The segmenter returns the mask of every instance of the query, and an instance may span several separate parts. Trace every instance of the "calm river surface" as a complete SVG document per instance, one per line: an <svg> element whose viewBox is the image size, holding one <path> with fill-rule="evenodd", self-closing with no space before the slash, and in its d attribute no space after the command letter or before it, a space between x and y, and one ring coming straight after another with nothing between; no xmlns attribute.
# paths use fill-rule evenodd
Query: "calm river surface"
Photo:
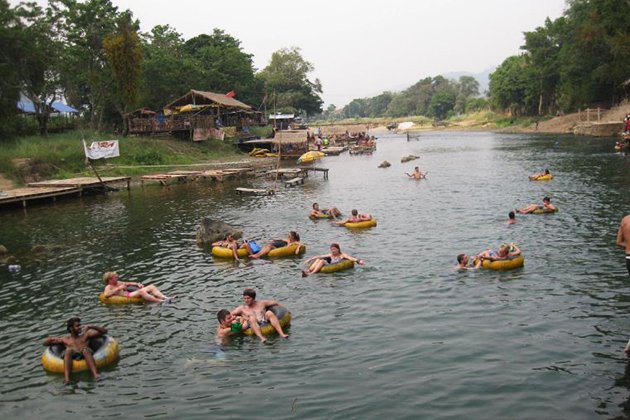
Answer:
<svg viewBox="0 0 630 420"><path fill-rule="evenodd" d="M374 155L327 157L319 165L330 168L330 180L311 174L305 185L268 197L239 196L233 193L236 186L267 187L272 184L260 179L220 184L194 184L164 188L155 186L0 213L0 242L20 256L23 271L15 275L0 265L0 408L3 418L247 418L547 418L554 419L605 418L630 416L630 365L622 350L630 335L630 282L621 252L614 244L619 221L630 209L630 158L613 153L614 139L451 132L422 134L420 141L407 142L402 136L381 136ZM85 324L105 325L121 345L120 361L103 371L103 381L93 382L87 374L77 374L75 386L63 387L61 376L43 372L40 362L44 337L65 334L65 320L78 314ZM195 244L195 230L204 215L243 227L247 237L265 240L297 229L308 248L304 257L240 264L217 260ZM273 335L266 345L251 337L238 337L219 349L214 340L217 310L238 305L244 287L255 287L259 298L280 299L294 315L288 341ZM105 306L98 301L103 271L117 270L124 280L152 282L169 294L178 293L182 298L169 305ZM525 268L507 272L454 272L457 253L476 253L506 241L519 243L526 258ZM332 241L340 243L343 251L367 260L367 265L346 272L301 279L299 267L305 257L325 252ZM306 218L312 201L340 207L346 215L353 208L376 215L378 227L357 233ZM558 214L519 216L517 225L506 226L507 212L540 199L548 194L560 209ZM527 175L548 168L557 176L552 182L529 182ZM412 181L403 175L417 165L430 172L426 181ZM35 258L26 252L36 243L56 248ZM411 153L421 159L401 165L400 158ZM376 168L383 159L393 163L389 169Z"/></svg>

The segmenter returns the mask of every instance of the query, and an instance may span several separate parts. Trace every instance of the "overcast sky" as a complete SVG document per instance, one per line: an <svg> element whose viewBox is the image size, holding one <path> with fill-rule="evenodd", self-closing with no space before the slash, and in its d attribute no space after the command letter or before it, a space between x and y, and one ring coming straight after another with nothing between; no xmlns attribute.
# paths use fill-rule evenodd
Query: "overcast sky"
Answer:
<svg viewBox="0 0 630 420"><path fill-rule="evenodd" d="M294 46L301 48L303 57L315 66L311 79L319 78L323 85L325 105L334 104L339 108L355 98L374 96L385 90L402 90L424 77L459 71L477 73L497 66L507 57L518 53L523 41L523 32L542 26L547 17L554 19L562 15L565 8L565 0L324 0L312 1L266 0L213 1L191 0L111 0L121 10L130 9L141 24L141 29L147 32L157 24L168 24L187 39L219 28L241 41L243 50L253 55L255 67L259 70L267 65L273 52L282 48Z"/></svg>

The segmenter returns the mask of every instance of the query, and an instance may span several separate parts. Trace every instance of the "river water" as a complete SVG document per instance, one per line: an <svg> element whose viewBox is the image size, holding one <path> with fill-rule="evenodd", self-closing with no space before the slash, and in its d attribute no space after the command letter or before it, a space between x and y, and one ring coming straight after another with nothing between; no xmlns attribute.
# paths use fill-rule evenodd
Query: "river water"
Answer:
<svg viewBox="0 0 630 420"><path fill-rule="evenodd" d="M392 135L381 137L374 155L328 157L317 164L330 168L330 180L311 174L305 185L265 197L234 195L236 186L266 188L272 183L261 179L215 184L191 184L166 188L155 186L0 213L0 242L21 256L22 270L15 274L0 265L0 404L3 418L155 417L160 418L455 418L626 418L629 414L630 365L622 350L630 335L630 282L621 252L614 244L619 221L630 209L630 159L612 152L614 139L448 132L422 134L419 142ZM76 385L63 387L61 376L43 372L40 362L44 337L65 334L65 320L78 314L85 324L105 325L121 345L120 361L103 370L102 380L94 383L86 373L75 375ZM218 260L195 245L195 229L204 215L243 227L247 236L264 241L297 229L308 248L304 257L239 264ZM244 287L255 287L259 298L280 300L294 313L289 340L272 336L266 345L251 337L238 337L218 348L214 339L217 310L238 306ZM181 295L175 303L158 305L106 306L97 301L103 271L118 270L123 280L153 282L168 294ZM455 272L456 254L479 252L502 242L518 242L526 258L524 268L507 272L479 271ZM306 256L327 252L330 242L339 242L343 251L367 260L366 266L339 273L301 279L299 267ZM306 218L312 202L375 214L378 227L356 232ZM516 225L505 225L509 210L539 201L547 194L560 209L558 214L519 216ZM529 182L527 175L548 168L557 176L552 182ZM429 172L427 181L411 181L404 175L416 165ZM53 250L36 256L25 251L37 243ZM402 165L400 158L411 153L422 158ZM383 159L393 163L389 169L376 168Z"/></svg>

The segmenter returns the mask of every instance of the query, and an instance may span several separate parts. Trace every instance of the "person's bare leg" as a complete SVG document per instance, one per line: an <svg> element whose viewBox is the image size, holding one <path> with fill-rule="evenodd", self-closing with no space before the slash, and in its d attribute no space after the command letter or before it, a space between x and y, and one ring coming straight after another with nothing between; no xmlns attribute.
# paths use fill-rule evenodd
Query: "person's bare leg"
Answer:
<svg viewBox="0 0 630 420"><path fill-rule="evenodd" d="M161 293L158 288L154 285L151 285L147 286L142 289L156 297L160 299L165 299L169 298L162 293Z"/></svg>
<svg viewBox="0 0 630 420"><path fill-rule="evenodd" d="M95 360L94 360L93 356L88 350L84 350L83 355L86 361L86 363L94 378L98 380L100 376L97 369Z"/></svg>
<svg viewBox="0 0 630 420"><path fill-rule="evenodd" d="M68 385L72 382L70 382L70 377L72 370L72 351L68 348L67 347L64 356L64 385Z"/></svg>
<svg viewBox="0 0 630 420"><path fill-rule="evenodd" d="M303 270L302 272L302 276L305 277L315 273L319 272L324 265L325 261L321 259L317 259L314 263L312 263L308 270Z"/></svg>
<svg viewBox="0 0 630 420"><path fill-rule="evenodd" d="M143 288L138 290L131 293L130 296L131 298L139 296L143 298L145 300L150 302L157 303L162 302L162 299L160 299L152 295L145 290L145 288Z"/></svg>
<svg viewBox="0 0 630 420"><path fill-rule="evenodd" d="M251 328L262 343L266 342L266 338L262 334L260 326L254 316L249 317L250 328Z"/></svg>
<svg viewBox="0 0 630 420"><path fill-rule="evenodd" d="M250 256L252 258L257 259L267 254L273 249L272 245L264 245L266 246L262 247L260 251Z"/></svg>
<svg viewBox="0 0 630 420"><path fill-rule="evenodd" d="M271 311L267 311L265 315L267 316L267 318L271 324L278 333L278 334L284 338L288 338L288 334L284 333L284 332L276 315Z"/></svg>

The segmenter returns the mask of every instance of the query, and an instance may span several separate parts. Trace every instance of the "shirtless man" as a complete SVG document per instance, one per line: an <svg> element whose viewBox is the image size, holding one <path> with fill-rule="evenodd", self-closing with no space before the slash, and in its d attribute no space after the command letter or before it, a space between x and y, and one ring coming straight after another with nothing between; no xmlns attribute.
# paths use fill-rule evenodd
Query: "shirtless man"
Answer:
<svg viewBox="0 0 630 420"><path fill-rule="evenodd" d="M462 270L475 269L479 268L481 265L481 259L477 259L473 258L472 265L469 264L470 259L469 258L466 254L461 254L457 255L457 260L458 264L455 268L458 270Z"/></svg>
<svg viewBox="0 0 630 420"><path fill-rule="evenodd" d="M541 177L548 175L550 175L550 173L549 169L545 169L543 172L539 172L534 174L530 176L529 177L530 180L535 180Z"/></svg>
<svg viewBox="0 0 630 420"><path fill-rule="evenodd" d="M418 180L426 178L426 173L421 172L418 166L416 166L413 173L406 173L407 176L414 179Z"/></svg>
<svg viewBox="0 0 630 420"><path fill-rule="evenodd" d="M49 337L43 342L44 346L50 346L56 344L60 344L66 347L64 355L64 385L70 384L70 376L72 369L72 355L79 354L83 356L88 367L95 379L99 379L99 375L95 361L92 355L92 351L89 346L89 339L101 336L107 333L107 329L103 327L93 326L90 325L83 328L81 326L80 319L75 317L67 321L67 330L71 335L68 337Z"/></svg>
<svg viewBox="0 0 630 420"><path fill-rule="evenodd" d="M625 249L625 253L626 267L630 276L630 215L626 215L626 216L622 218L618 232L616 240L616 245L620 247Z"/></svg>
<svg viewBox="0 0 630 420"><path fill-rule="evenodd" d="M547 213L548 212L553 212L557 211L557 207L551 204L551 199L548 197L544 197L542 206L535 204L531 204L526 207L521 209L517 209L518 213L523 214L528 214L534 212L535 210L540 209Z"/></svg>
<svg viewBox="0 0 630 420"><path fill-rule="evenodd" d="M244 330L248 329L249 327L248 321L242 322L241 321L240 317L236 317L227 310L223 309L217 312L217 318L219 322L216 333L219 338L223 338L236 334L240 333Z"/></svg>
<svg viewBox="0 0 630 420"><path fill-rule="evenodd" d="M338 217L342 214L340 210L336 207L332 207L327 209L320 209L318 203L313 203L312 208L313 209L310 214L310 217L318 218L322 216L327 216L332 219L336 219Z"/></svg>
<svg viewBox="0 0 630 420"><path fill-rule="evenodd" d="M244 304L239 306L230 313L234 316L242 315L245 319L249 321L249 326L263 343L267 340L262 334L261 327L267 324L271 324L281 337L288 338L288 334L284 333L279 321L275 314L267 308L280 304L274 300L264 300L256 301L256 291L248 288L243 291L243 298Z"/></svg>
<svg viewBox="0 0 630 420"><path fill-rule="evenodd" d="M517 223L516 222L515 213L512 211L511 210L508 214L508 219L505 223L509 225Z"/></svg>
<svg viewBox="0 0 630 420"><path fill-rule="evenodd" d="M228 233L230 234L227 234L224 240L219 241L212 243L212 246L222 247L226 248L231 249L235 260L240 261L240 260L237 253L239 246L238 242L233 238L233 233Z"/></svg>
<svg viewBox="0 0 630 420"><path fill-rule="evenodd" d="M286 240L280 239L274 239L270 241L270 243L264 246L257 253L253 253L251 248L248 243L248 251L250 254L250 258L257 259L263 256L268 254L273 249L279 248L293 244L300 244L300 237L298 233L294 231L290 231ZM300 251L300 246L296 248L295 254L298 255Z"/></svg>
<svg viewBox="0 0 630 420"><path fill-rule="evenodd" d="M361 214L355 209L354 208L351 212L351 216L349 218L342 221L334 222L333 223L339 226L343 226L347 223L353 223L365 221L372 220L372 216L369 214Z"/></svg>
<svg viewBox="0 0 630 420"><path fill-rule="evenodd" d="M106 286L103 293L105 298L118 295L132 298L140 296L146 301L158 303L171 299L160 292L155 285L144 286L143 284L135 282L124 282L118 281L119 277L116 272L107 272L103 274L103 281L105 282ZM127 290L130 286L138 289L133 291Z"/></svg>

